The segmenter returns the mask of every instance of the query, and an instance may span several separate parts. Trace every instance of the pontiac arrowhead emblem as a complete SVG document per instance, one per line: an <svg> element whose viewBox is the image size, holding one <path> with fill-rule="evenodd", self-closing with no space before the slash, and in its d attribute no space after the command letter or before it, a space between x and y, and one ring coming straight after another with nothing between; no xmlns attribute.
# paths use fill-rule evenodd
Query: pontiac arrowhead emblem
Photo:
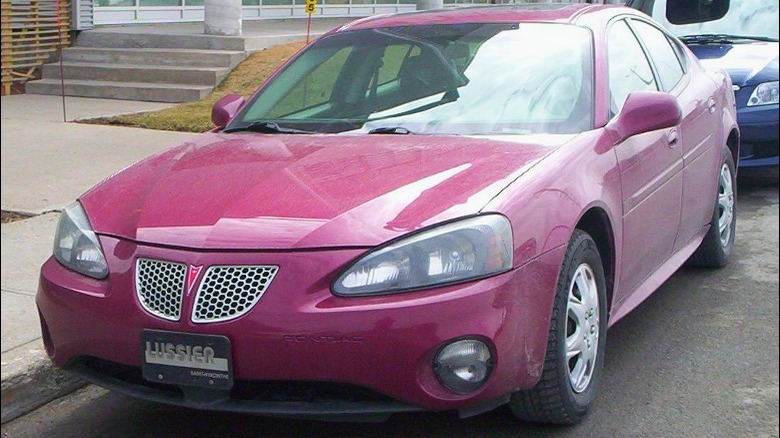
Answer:
<svg viewBox="0 0 780 438"><path fill-rule="evenodd" d="M202 265L198 266L190 265L187 278L187 295L189 296L191 292L197 278L203 267Z"/></svg>

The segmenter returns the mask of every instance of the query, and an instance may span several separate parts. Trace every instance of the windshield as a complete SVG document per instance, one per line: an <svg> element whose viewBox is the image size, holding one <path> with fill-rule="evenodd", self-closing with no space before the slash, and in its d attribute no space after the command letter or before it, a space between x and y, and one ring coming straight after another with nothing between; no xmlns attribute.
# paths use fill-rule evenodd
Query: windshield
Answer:
<svg viewBox="0 0 780 438"><path fill-rule="evenodd" d="M234 131L260 126L265 130L269 125L312 132L382 132L426 134L512 134L580 132L592 128L592 37L588 30L574 25L537 23L469 24L396 27L342 32L320 40L307 49L261 90L227 129Z"/></svg>
<svg viewBox="0 0 780 438"><path fill-rule="evenodd" d="M762 0L731 0L726 2L707 0L633 0L629 5L648 13L670 31L678 36L685 36L707 34L721 34L737 36L758 37L764 37L776 40L778 36L778 2ZM717 19L698 23L686 24L674 24L681 22L677 19L695 13L702 13L703 19L707 19L707 7L710 3L713 10L717 10L717 5L721 4L725 5L725 15L721 13L716 14ZM690 8L698 8L696 11Z"/></svg>

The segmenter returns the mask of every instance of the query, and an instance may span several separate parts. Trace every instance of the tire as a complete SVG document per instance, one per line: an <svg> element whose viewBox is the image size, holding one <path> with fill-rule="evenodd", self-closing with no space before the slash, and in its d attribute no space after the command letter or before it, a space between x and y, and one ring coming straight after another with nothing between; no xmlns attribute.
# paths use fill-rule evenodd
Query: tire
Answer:
<svg viewBox="0 0 780 438"><path fill-rule="evenodd" d="M519 419L526 421L570 425L580 422L586 414L596 394L603 368L606 339L607 317L606 285L602 263L596 244L588 234L580 230L575 230L566 250L558 280L551 318L544 369L540 381L531 389L513 393L509 404L513 414ZM567 351L577 351L577 343L567 348L567 340L579 340L580 334L584 337L578 344L585 350L567 360ZM570 301L570 294L586 305L584 311ZM585 370L579 379L580 370Z"/></svg>
<svg viewBox="0 0 780 438"><path fill-rule="evenodd" d="M698 267L711 268L721 268L727 265L733 250L736 229L737 209L735 166L730 150L725 148L718 178L718 189L713 214L710 224L710 228L700 246L689 260L689 265ZM727 223L721 228L722 219Z"/></svg>

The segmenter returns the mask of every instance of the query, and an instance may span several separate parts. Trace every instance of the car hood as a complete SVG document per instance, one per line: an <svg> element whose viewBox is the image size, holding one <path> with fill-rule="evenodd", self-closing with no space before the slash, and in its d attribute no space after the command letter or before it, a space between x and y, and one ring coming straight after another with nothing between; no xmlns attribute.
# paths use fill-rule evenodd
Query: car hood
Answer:
<svg viewBox="0 0 780 438"><path fill-rule="evenodd" d="M519 136L493 137L386 135L268 135L248 133L226 134L210 133L195 137L192 141L146 159L108 179L82 196L81 201L96 232L145 243L200 249L271 249L373 246L425 226L479 212L494 196L531 166L572 136Z"/></svg>
<svg viewBox="0 0 780 438"><path fill-rule="evenodd" d="M778 52L779 44L775 42L754 42L756 43L733 44L717 44L701 45L693 44L689 46L706 68L718 68L725 69L730 74L733 84L742 87L756 85L763 82L778 80Z"/></svg>

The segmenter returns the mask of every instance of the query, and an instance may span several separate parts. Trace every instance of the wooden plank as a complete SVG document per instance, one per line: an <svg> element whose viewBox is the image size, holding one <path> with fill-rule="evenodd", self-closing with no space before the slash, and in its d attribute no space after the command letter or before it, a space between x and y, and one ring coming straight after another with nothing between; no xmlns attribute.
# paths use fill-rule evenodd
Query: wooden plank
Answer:
<svg viewBox="0 0 780 438"><path fill-rule="evenodd" d="M31 62L15 64L13 68L18 68L35 67L39 67L43 64L45 60L40 60L37 62ZM6 67L3 67L3 69L7 69ZM9 69L11 72L12 70Z"/></svg>
<svg viewBox="0 0 780 438"><path fill-rule="evenodd" d="M48 55L58 48L55 46L51 46L47 48L41 48L40 50L34 46L26 48L24 52L20 51L16 51L9 54L15 60L21 59L35 55ZM3 59L3 64L6 65L6 59Z"/></svg>
<svg viewBox="0 0 780 438"><path fill-rule="evenodd" d="M14 55L14 60L18 60L23 57L40 56L44 56L48 57L52 52L58 49L55 47L43 47L39 49L32 49L26 50L22 52L16 52L12 55ZM12 65L12 63L3 63L3 65Z"/></svg>
<svg viewBox="0 0 780 438"><path fill-rule="evenodd" d="M9 14L10 17L12 17L13 21L18 22L21 20L30 19L32 20L41 18L44 19L56 19L58 15L62 18L67 16L70 14L67 12L62 12L59 14L30 14L24 13Z"/></svg>
<svg viewBox="0 0 780 438"><path fill-rule="evenodd" d="M49 13L55 13L62 10L62 7L58 8L56 4L51 5L39 5L38 8L39 11ZM22 14L29 14L32 10L29 8L11 8L11 12Z"/></svg>
<svg viewBox="0 0 780 438"><path fill-rule="evenodd" d="M22 50L36 45L35 42L41 43L46 42L50 43L54 42L58 44L60 39L56 35L49 37L41 37L35 40L29 39L31 41L24 42L20 42L16 40L13 41L13 44L8 44L7 49L9 53L15 50ZM69 42L67 38L61 38L64 46Z"/></svg>
<svg viewBox="0 0 780 438"><path fill-rule="evenodd" d="M11 83L25 81L33 77L34 71L50 58L52 53L58 50L61 45L69 45L70 41L69 31L71 18L69 2L65 1L61 3L54 0L32 0L21 2L6 0L1 0L2 20L0 31L2 42L2 61L0 67L2 74L2 93L7 95L11 90Z"/></svg>
<svg viewBox="0 0 780 438"><path fill-rule="evenodd" d="M9 40L9 43L13 43L13 46L25 46L30 44L29 41L38 41L55 40L59 40L60 35L65 43L69 37L65 32L57 33L59 32L50 32L45 34L40 34L36 36L31 34L25 35L25 38L14 38Z"/></svg>
<svg viewBox="0 0 780 438"><path fill-rule="evenodd" d="M38 20L56 20L58 15L60 16L60 18L66 17L70 14L64 12L60 14L36 14L20 13L15 13L9 14L13 22L20 22L23 20L31 20L26 22L34 22Z"/></svg>
<svg viewBox="0 0 780 438"><path fill-rule="evenodd" d="M10 33L3 29L0 33L2 63L12 62L12 59L9 55L11 38ZM13 70L12 67L7 68L3 65L0 69L2 72L2 81L3 85L0 91L3 95L11 94L11 83L13 82L12 75ZM11 7L11 3L4 0L0 6L0 14L2 23L6 23L10 19Z"/></svg>
<svg viewBox="0 0 780 438"><path fill-rule="evenodd" d="M27 72L13 72L13 76L11 77L22 79L29 79L34 77L34 68L30 69L29 68Z"/></svg>
<svg viewBox="0 0 780 438"><path fill-rule="evenodd" d="M55 16L59 14L69 13L70 12L61 8L59 10L55 9L46 9L38 11L11 11L9 16L36 16L40 15L47 16Z"/></svg>
<svg viewBox="0 0 780 438"><path fill-rule="evenodd" d="M12 11L10 15L13 17L22 16L22 17L33 16L43 15L44 16L55 16L59 14L66 13L66 11L53 9L51 10L42 10L37 14L31 11Z"/></svg>
<svg viewBox="0 0 780 438"><path fill-rule="evenodd" d="M2 82L3 83L23 82L27 82L26 81L31 78L23 77L13 77L9 78L3 77Z"/></svg>
<svg viewBox="0 0 780 438"><path fill-rule="evenodd" d="M59 36L55 33L54 35L49 36L45 36L25 38L15 38L12 40L14 43L23 42L27 42L32 43L38 41L38 42L43 41L59 40ZM67 42L68 38L65 38L63 34L63 42Z"/></svg>
<svg viewBox="0 0 780 438"><path fill-rule="evenodd" d="M8 32L6 32L6 27L2 27L3 33L7 33L10 36L24 35L28 34L47 33L57 32L57 30L62 32L69 31L67 23L63 23L58 26L51 26L41 27L36 29L27 27L21 28L8 29Z"/></svg>
<svg viewBox="0 0 780 438"><path fill-rule="evenodd" d="M21 66L27 67L31 64L36 65L41 65L37 63L47 60L50 56L47 54L39 54L41 55L29 56L31 55L16 57L15 56L13 64L2 64L2 68L9 69L15 69Z"/></svg>
<svg viewBox="0 0 780 438"><path fill-rule="evenodd" d="M19 32L32 30L35 31L40 31L55 30L58 28L65 28L68 23L64 21L58 25L56 22L44 24L40 24L37 26L33 26L29 25L25 26L11 26L3 25L2 28L4 30L8 29L9 34L19 33Z"/></svg>
<svg viewBox="0 0 780 438"><path fill-rule="evenodd" d="M32 27L37 24L45 26L51 26L56 25L58 21L66 21L69 17L69 15L63 15L59 17L53 16L49 17L43 16L15 17L7 22L3 23L4 27Z"/></svg>
<svg viewBox="0 0 780 438"><path fill-rule="evenodd" d="M49 54L53 49L57 49L59 47L59 43L46 43L38 45L34 48L30 47L26 47L21 50L14 50L12 55L19 55L35 53L44 53Z"/></svg>

